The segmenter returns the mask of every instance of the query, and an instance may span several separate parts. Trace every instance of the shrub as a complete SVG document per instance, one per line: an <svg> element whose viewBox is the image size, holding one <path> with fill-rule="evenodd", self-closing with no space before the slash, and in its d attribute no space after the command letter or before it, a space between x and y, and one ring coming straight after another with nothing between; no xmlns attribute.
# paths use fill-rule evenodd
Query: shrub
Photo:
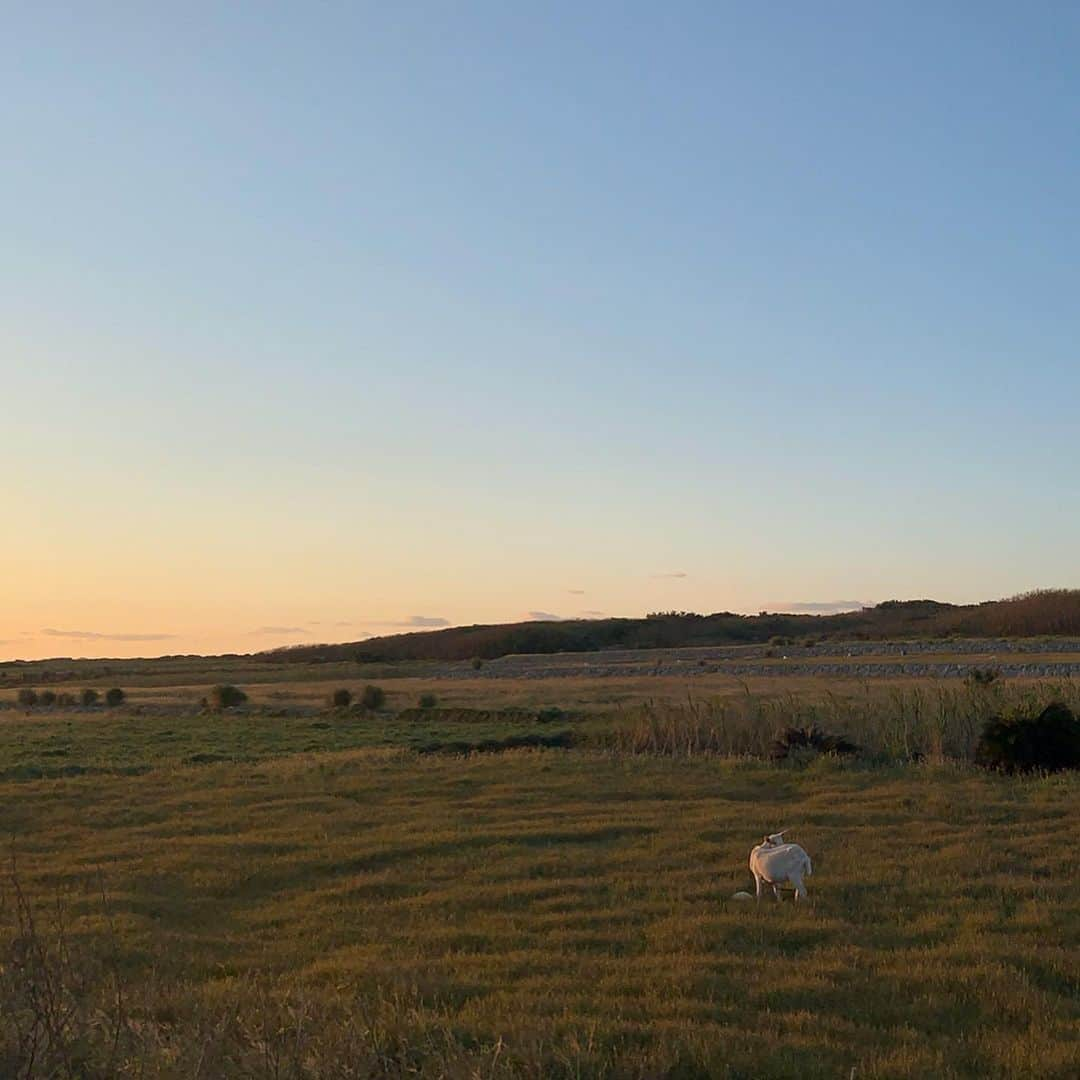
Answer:
<svg viewBox="0 0 1080 1080"><path fill-rule="evenodd" d="M986 668L974 667L969 672L966 680L970 686L988 686L1000 677L1000 669L987 667Z"/></svg>
<svg viewBox="0 0 1080 1080"><path fill-rule="evenodd" d="M43 706L51 706L55 705L57 697L56 693L51 690L44 690L38 695L37 702Z"/></svg>
<svg viewBox="0 0 1080 1080"><path fill-rule="evenodd" d="M565 713L561 708L552 706L544 708L538 711L537 716L537 721L543 723L556 722L565 719Z"/></svg>
<svg viewBox="0 0 1080 1080"><path fill-rule="evenodd" d="M28 688L23 688L18 691L17 700L18 704L23 706L32 707L36 705L38 701L38 696L35 690Z"/></svg>
<svg viewBox="0 0 1080 1080"><path fill-rule="evenodd" d="M791 637L779 635L775 635L770 638L768 644L773 646L777 646L781 647L794 645L794 641Z"/></svg>
<svg viewBox="0 0 1080 1080"><path fill-rule="evenodd" d="M116 707L123 704L126 698L125 691L119 688L110 688L106 693L105 698L105 702L108 707Z"/></svg>
<svg viewBox="0 0 1080 1080"><path fill-rule="evenodd" d="M437 697L432 693L423 693L418 700L418 707L422 709L430 709L436 707L438 703Z"/></svg>
<svg viewBox="0 0 1080 1080"><path fill-rule="evenodd" d="M57 696L57 704L66 707L72 706L76 704L77 700L74 694L67 692L60 692Z"/></svg>
<svg viewBox="0 0 1080 1080"><path fill-rule="evenodd" d="M359 702L363 709L372 711L377 710L383 706L386 700L386 695L383 689L374 685L368 685L364 687L359 699Z"/></svg>
<svg viewBox="0 0 1080 1080"><path fill-rule="evenodd" d="M1064 702L1051 702L1035 717L1018 715L991 718L984 727L975 752L976 763L1008 774L1038 770L1049 771L1080 768L1080 720Z"/></svg>
<svg viewBox="0 0 1080 1080"><path fill-rule="evenodd" d="M484 661L480 657L476 657L472 659L471 664L473 670L479 670L483 667Z"/></svg>
<svg viewBox="0 0 1080 1080"><path fill-rule="evenodd" d="M330 705L335 708L346 708L352 703L352 694L350 690L346 688L340 688L333 691L330 697Z"/></svg>
<svg viewBox="0 0 1080 1080"><path fill-rule="evenodd" d="M801 756L807 754L827 754L839 756L851 755L858 752L859 747L845 736L826 732L814 725L804 727L789 727L781 731L774 739L770 747L769 756L773 761L781 761L793 756Z"/></svg>
<svg viewBox="0 0 1080 1080"><path fill-rule="evenodd" d="M80 696L81 704L85 706L97 706L99 699L98 691L88 688L82 691Z"/></svg>
<svg viewBox="0 0 1080 1080"><path fill-rule="evenodd" d="M212 706L216 709L222 709L240 706L248 700L245 692L230 684L222 684L216 686L211 690L209 699Z"/></svg>

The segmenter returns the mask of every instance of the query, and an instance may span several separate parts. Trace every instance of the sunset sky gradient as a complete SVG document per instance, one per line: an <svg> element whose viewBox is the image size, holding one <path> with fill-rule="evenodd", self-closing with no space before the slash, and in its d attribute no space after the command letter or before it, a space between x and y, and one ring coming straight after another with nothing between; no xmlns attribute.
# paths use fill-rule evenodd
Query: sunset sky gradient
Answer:
<svg viewBox="0 0 1080 1080"><path fill-rule="evenodd" d="M1080 242L1080 8L1073 4L317 4L61 5L46 2L7 10L0 76L3 133L0 355L5 472L0 658L238 651L460 623L681 609L750 611L925 596L965 602L1075 581L1080 518L1077 440Z"/></svg>

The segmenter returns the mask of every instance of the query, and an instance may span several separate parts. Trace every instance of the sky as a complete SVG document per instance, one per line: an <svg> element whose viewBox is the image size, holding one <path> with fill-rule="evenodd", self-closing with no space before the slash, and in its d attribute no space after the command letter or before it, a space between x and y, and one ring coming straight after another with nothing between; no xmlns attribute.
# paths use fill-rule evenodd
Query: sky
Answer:
<svg viewBox="0 0 1080 1080"><path fill-rule="evenodd" d="M0 55L0 225L0 372L5 519L0 534L0 658L242 651L465 623L688 610L810 610L920 596L963 603L1076 582L1080 497L1076 428L1080 275L1080 7L1067 3L408 3L56 4L6 5Z"/></svg>

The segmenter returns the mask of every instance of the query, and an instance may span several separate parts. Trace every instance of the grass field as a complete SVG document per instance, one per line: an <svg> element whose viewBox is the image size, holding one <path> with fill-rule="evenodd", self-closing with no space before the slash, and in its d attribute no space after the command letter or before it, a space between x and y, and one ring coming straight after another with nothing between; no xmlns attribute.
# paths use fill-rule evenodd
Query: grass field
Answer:
<svg viewBox="0 0 1080 1080"><path fill-rule="evenodd" d="M0 984L0 1075L22 1076L851 1077L1074 1077L1080 1073L1080 776L1003 779L958 763L889 765L819 759L795 768L681 749L642 753L636 732L609 739L612 723L631 722L645 682L422 680L393 682L387 712L365 716L323 708L328 684L251 688L253 708L225 715L198 710L195 683L138 690L121 710L0 710L0 826L13 854L5 879ZM832 708L831 719L933 730L934 709L912 716L911 692L929 687L802 685L798 698L764 683L750 690L730 679L715 686L709 722L769 725L794 708ZM788 826L815 858L809 904L742 904L730 895L750 885L746 853L761 833ZM460 755L453 747L567 731L575 747ZM657 715L684 719L685 681L648 681ZM446 712L397 715L423 691L437 693ZM992 709L995 699L976 689L946 700L959 709ZM996 696L1076 691L1006 686ZM534 710L558 706L566 715L541 722ZM457 713L487 706L519 713Z"/></svg>

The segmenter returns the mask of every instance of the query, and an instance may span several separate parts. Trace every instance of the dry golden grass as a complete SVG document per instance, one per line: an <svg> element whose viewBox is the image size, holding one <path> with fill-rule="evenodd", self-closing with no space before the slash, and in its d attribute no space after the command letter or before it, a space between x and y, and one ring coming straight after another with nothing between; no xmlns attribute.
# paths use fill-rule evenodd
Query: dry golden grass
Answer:
<svg viewBox="0 0 1080 1080"><path fill-rule="evenodd" d="M421 758L392 749L292 756L259 762L0 785L0 829L14 838L22 887L38 906L63 896L74 954L90 958L115 940L126 1014L113 1062L146 1075L261 1076L648 1076L837 1077L1073 1077L1080 1073L1080 896L1077 891L1080 777L1006 780L957 768L859 769L822 762L803 771L709 758L691 761L574 751ZM786 825L815 857L808 905L742 905L727 898L749 883L746 854L757 835ZM112 1028L87 1024L87 1062L107 1061ZM106 933L98 881L103 880L115 935ZM107 1014L110 981L103 974L99 1000ZM8 1020L22 1000L9 986Z"/></svg>

